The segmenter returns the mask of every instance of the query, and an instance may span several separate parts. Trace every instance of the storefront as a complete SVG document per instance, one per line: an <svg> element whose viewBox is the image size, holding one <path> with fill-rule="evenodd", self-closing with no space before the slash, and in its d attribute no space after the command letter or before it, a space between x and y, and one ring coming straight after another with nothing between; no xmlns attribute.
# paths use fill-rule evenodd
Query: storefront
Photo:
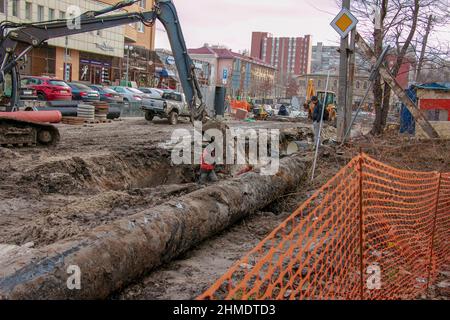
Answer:
<svg viewBox="0 0 450 320"><path fill-rule="evenodd" d="M137 86L148 87L153 87L155 82L154 75L155 71L155 53L145 48L130 45L127 49L124 50L124 58L114 58L113 64L112 75L111 79L113 83L118 84L127 78L127 71L128 73L128 81L135 82Z"/></svg>
<svg viewBox="0 0 450 320"><path fill-rule="evenodd" d="M104 56L92 53L80 52L79 75L79 80L84 82L88 82L94 84L100 84L111 83L112 65L112 57Z"/></svg>
<svg viewBox="0 0 450 320"><path fill-rule="evenodd" d="M46 45L42 45L44 46L38 48L34 48L27 55L27 59L26 63L21 65L22 67L20 73L23 75L48 76L55 76L56 68L56 48ZM22 50L26 47L23 45L18 45L17 52Z"/></svg>

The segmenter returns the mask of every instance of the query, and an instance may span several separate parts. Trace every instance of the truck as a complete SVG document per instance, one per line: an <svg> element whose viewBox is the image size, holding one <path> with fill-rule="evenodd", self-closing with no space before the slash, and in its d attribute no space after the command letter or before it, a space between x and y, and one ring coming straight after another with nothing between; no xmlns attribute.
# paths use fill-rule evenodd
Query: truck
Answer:
<svg viewBox="0 0 450 320"><path fill-rule="evenodd" d="M191 115L189 107L184 94L175 91L165 90L161 98L154 98L149 100L149 103L142 106L142 109L145 113L145 119L148 121L152 121L155 116L162 118L168 118L170 125L177 125L179 117L190 117Z"/></svg>

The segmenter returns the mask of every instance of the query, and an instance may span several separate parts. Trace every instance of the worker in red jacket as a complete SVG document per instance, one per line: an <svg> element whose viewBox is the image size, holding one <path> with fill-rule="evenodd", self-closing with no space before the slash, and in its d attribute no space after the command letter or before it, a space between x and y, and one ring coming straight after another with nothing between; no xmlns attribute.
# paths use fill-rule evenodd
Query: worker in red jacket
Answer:
<svg viewBox="0 0 450 320"><path fill-rule="evenodd" d="M200 178L199 183L201 184L205 184L208 182L217 182L218 180L217 176L215 172L215 163L208 163L207 159L209 154L208 155L208 150L206 147L201 157L200 174ZM213 150L211 154L214 158L215 154L215 150ZM214 138L212 138L210 143L214 142Z"/></svg>

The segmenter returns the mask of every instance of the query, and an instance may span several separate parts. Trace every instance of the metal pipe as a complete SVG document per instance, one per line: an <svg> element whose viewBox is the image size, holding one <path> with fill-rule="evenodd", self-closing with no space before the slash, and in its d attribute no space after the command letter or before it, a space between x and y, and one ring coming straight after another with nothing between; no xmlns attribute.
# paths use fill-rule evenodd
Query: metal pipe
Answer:
<svg viewBox="0 0 450 320"><path fill-rule="evenodd" d="M319 148L321 141L321 133L323 125L323 118L326 106L326 102L327 98L329 81L330 74L330 70L328 70L326 85L325 90L324 99L322 107L321 119L320 120L319 131L316 143L314 162L313 164L312 179L311 178L312 182L314 179L316 167L318 154Z"/></svg>
<svg viewBox="0 0 450 320"><path fill-rule="evenodd" d="M126 85L124 86L128 87L129 79L129 66L130 52L130 48L132 47L126 46L127 52L127 56L126 73Z"/></svg>

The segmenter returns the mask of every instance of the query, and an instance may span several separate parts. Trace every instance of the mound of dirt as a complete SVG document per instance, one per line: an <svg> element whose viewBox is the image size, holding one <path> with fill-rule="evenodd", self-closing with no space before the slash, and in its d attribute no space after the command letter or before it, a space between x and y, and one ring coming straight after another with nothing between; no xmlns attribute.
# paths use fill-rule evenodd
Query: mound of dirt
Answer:
<svg viewBox="0 0 450 320"><path fill-rule="evenodd" d="M126 190L134 188L151 187L173 183L184 183L193 181L195 177L194 172L190 166L171 166L170 151L156 148L147 148L143 149L123 151L104 156L96 156L88 158L81 158L76 156L61 160L45 163L26 171L20 176L19 185L28 188L36 188L43 194L54 193L68 195L113 190Z"/></svg>

